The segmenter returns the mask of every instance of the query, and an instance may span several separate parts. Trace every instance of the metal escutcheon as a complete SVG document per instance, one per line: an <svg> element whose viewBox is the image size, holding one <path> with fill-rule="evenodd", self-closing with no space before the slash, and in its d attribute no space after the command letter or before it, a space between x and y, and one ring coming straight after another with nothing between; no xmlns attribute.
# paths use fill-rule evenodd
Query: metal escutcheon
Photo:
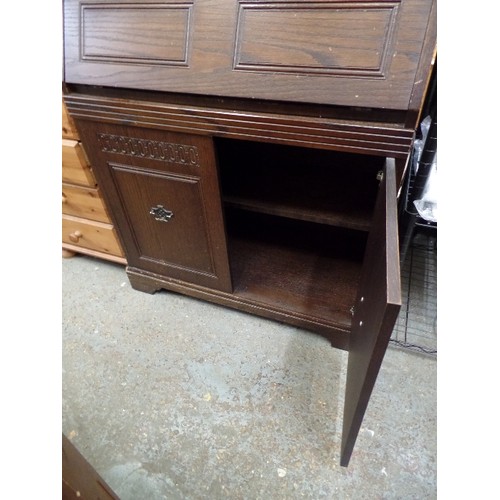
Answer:
<svg viewBox="0 0 500 500"><path fill-rule="evenodd" d="M152 207L149 213L154 216L155 220L165 222L169 222L175 214L171 211L166 209L161 205L157 205L156 207Z"/></svg>

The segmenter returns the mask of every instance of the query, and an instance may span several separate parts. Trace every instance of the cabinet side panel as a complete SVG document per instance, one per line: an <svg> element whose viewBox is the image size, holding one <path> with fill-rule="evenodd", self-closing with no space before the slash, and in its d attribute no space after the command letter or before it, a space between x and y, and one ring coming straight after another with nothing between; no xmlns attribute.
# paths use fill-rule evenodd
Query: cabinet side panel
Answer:
<svg viewBox="0 0 500 500"><path fill-rule="evenodd" d="M388 160L377 199L374 217L367 244L358 295L356 300L350 341L346 385L341 456L341 465L347 466L386 350L401 304L401 296L397 220L396 176L394 160Z"/></svg>

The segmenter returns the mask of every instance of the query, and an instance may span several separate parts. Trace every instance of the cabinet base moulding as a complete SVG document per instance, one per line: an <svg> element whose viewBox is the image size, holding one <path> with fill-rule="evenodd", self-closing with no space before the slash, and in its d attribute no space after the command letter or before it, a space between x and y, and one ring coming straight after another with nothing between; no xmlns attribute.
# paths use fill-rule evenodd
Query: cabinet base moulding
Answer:
<svg viewBox="0 0 500 500"><path fill-rule="evenodd" d="M332 347L348 351L349 339L349 332L338 326L321 319L279 308L275 306L240 296L236 293L229 293L215 290L169 278L128 266L126 272L132 287L136 290L152 294L163 289L210 302L262 317L278 321L314 332L329 340Z"/></svg>

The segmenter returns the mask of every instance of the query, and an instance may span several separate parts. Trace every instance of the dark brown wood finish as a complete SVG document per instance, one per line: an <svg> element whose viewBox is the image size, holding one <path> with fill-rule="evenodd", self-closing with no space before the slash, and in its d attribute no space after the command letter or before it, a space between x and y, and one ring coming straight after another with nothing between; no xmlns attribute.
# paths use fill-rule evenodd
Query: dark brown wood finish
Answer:
<svg viewBox="0 0 500 500"><path fill-rule="evenodd" d="M77 499L88 500L98 499L103 500L119 500L119 497L113 492L109 486L84 457L71 441L63 434L62 437L62 500L73 500Z"/></svg>
<svg viewBox="0 0 500 500"><path fill-rule="evenodd" d="M70 93L65 96L67 107L73 117L91 119L106 123L127 124L142 127L206 135L303 146L311 148L330 149L355 153L406 158L410 150L415 130L403 128L399 123L355 121L330 118L312 117L294 114L285 114L286 107L281 107L281 113L233 109L212 108L152 100L146 101L135 99L133 93L126 93L118 97L110 91L96 95L92 93Z"/></svg>
<svg viewBox="0 0 500 500"><path fill-rule="evenodd" d="M428 25L422 49L422 53L417 71L415 76L415 80L405 124L406 127L416 129L421 119L426 117L421 117L421 113L425 98L429 90L429 86L433 72L433 67L436 61L437 53L436 38L437 40L437 25L436 21L437 15L437 4L434 0L429 17L430 21Z"/></svg>
<svg viewBox="0 0 500 500"><path fill-rule="evenodd" d="M359 278L362 264L351 264L349 269L341 269L342 282L337 278L333 285L324 293L328 284L322 283L318 290L315 282L308 281L311 291L308 296L304 295L305 286L296 279L305 276L296 272L303 264L302 260L299 268L289 269L289 274L278 276L272 271L280 268L273 266L261 269L249 276L249 280L256 277L263 279L258 287L251 281L239 281L233 293L227 293L177 280L128 266L127 275L133 288L148 293L153 293L163 289L172 291L259 316L299 327L318 334L328 339L333 347L344 350L348 350L350 321L350 312L346 305L346 292L353 298L356 292L354 285ZM251 255L253 248L245 242L236 241L231 248L242 251L235 258L241 260L233 265L237 271L246 264L245 257ZM278 278L282 291L290 282L293 289L287 289L286 303L280 301L280 287L272 288L276 283L272 278ZM289 253L287 262L291 263L300 261L300 255L288 249L282 249ZM331 304L340 296L344 302L343 309L334 303L333 312L325 304L329 299ZM260 246L254 260L264 261L266 256L263 252L264 247ZM270 260L276 262L281 255L277 252L269 255ZM309 262L305 261L305 266L310 269L312 260L309 256ZM323 263L335 263L335 259L325 259ZM340 270L342 262L337 260L336 270ZM318 296L323 302L319 305L314 302ZM264 274L266 269L270 270L270 274ZM252 285L248 290L246 284ZM319 267L316 276L320 275Z"/></svg>
<svg viewBox="0 0 500 500"><path fill-rule="evenodd" d="M354 302L361 272L363 252L366 241L366 234L359 231L352 231L325 225L237 210L228 213L228 224L229 250L235 295L284 312L289 315L298 313L313 322L329 326L333 332L349 332L351 327L351 308Z"/></svg>
<svg viewBox="0 0 500 500"><path fill-rule="evenodd" d="M123 1L119 0L65 0L64 5L65 61L65 78L67 82L223 96L247 97L263 99L394 109L408 109L427 29L432 0L318 0L313 2L302 0L240 1L229 0L165 1L153 4L148 0Z"/></svg>
<svg viewBox="0 0 500 500"><path fill-rule="evenodd" d="M247 97L242 98L223 96L216 96L170 92L165 92L137 89L131 90L119 87L93 86L83 84L65 83L63 93L67 96L72 94L99 97L112 97L120 99L126 98L135 101L142 101L144 105L151 102L205 110L236 111L240 114L254 113L270 115L286 115L333 120L347 124L367 124L371 123L376 126L380 123L391 125L397 128L403 128L407 110L395 110L391 109L351 107L332 105L327 106L320 104L291 102L272 100L258 100Z"/></svg>
<svg viewBox="0 0 500 500"><path fill-rule="evenodd" d="M348 464L400 305L399 265L396 204L414 138L419 110L432 66L436 42L435 0L196 0L151 2L147 0L64 0L65 102L80 132L101 189L127 252L127 274L133 288L152 293L162 288L305 328L328 337L334 347L349 350L341 465ZM376 173L386 168L380 188ZM154 220L163 208L163 220Z"/></svg>
<svg viewBox="0 0 500 500"><path fill-rule="evenodd" d="M399 256L395 166L393 161L388 161L380 187L373 223L369 235L360 283L354 309L353 323L350 336L344 412L341 457L341 465L347 466L387 347L401 304Z"/></svg>
<svg viewBox="0 0 500 500"><path fill-rule="evenodd" d="M129 265L190 282L226 291L232 290L213 145L210 138L123 126L104 124L77 119L76 123L82 138L89 147L87 152L106 197L110 211L119 231L126 250Z"/></svg>
<svg viewBox="0 0 500 500"><path fill-rule="evenodd" d="M226 205L252 211L335 226L367 231L370 227L378 184L377 175L384 165L384 158L365 155L344 154L326 150L316 150L281 145L225 140L216 141L221 174L223 195Z"/></svg>

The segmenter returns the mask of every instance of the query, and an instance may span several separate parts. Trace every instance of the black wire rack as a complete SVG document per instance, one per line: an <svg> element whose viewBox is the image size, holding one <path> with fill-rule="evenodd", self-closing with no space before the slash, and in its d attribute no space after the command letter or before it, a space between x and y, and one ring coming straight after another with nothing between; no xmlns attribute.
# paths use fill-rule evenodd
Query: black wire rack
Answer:
<svg viewBox="0 0 500 500"><path fill-rule="evenodd" d="M416 162L415 150L411 156L409 165L410 170L400 200L400 240L402 307L390 341L394 345L434 355L437 355L437 223L427 221L420 216L413 202L421 198L437 155L437 70L435 66L422 117L431 119L421 154Z"/></svg>
<svg viewBox="0 0 500 500"><path fill-rule="evenodd" d="M400 347L432 355L437 355L437 236L435 230L424 228L418 228L415 232L401 268L402 306L390 342Z"/></svg>

